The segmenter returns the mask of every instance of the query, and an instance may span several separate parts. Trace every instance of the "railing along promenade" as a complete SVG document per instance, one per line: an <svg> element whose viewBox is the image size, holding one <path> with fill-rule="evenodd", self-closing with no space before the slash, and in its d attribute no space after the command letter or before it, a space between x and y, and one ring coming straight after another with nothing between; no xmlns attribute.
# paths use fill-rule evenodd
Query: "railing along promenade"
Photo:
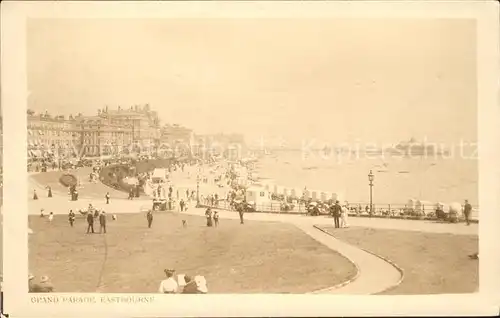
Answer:
<svg viewBox="0 0 500 318"><path fill-rule="evenodd" d="M365 202L349 202L348 215L354 217L384 218L416 220L437 220L435 205L423 205L418 209L407 208L407 204L373 204L373 212L370 213L369 205ZM304 203L290 204L284 205L278 202L270 202L272 203L254 204L254 211L248 211L244 213L271 213L297 215L304 214L308 214L308 209ZM200 200L200 206L207 208L235 211L234 207L227 200L219 200L216 204L212 205L206 200ZM471 217L471 222L478 222L478 207L473 205L473 211ZM329 215L330 213L328 209L320 209L320 215ZM464 221L463 211L457 216L459 221Z"/></svg>

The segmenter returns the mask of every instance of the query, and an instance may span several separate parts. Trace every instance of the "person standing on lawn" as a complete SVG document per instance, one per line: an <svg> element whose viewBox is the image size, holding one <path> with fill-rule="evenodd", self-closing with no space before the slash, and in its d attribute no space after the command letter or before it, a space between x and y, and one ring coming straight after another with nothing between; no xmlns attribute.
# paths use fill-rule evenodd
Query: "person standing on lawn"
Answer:
<svg viewBox="0 0 500 318"><path fill-rule="evenodd" d="M53 212L50 212L48 219L50 223L53 221L54 216Z"/></svg>
<svg viewBox="0 0 500 318"><path fill-rule="evenodd" d="M340 220L339 220L341 213L341 207L338 200L337 199L333 207L333 211L334 223L335 228L340 228Z"/></svg>
<svg viewBox="0 0 500 318"><path fill-rule="evenodd" d="M105 196L106 202L106 204L109 204L110 196L109 192L107 192Z"/></svg>
<svg viewBox="0 0 500 318"><path fill-rule="evenodd" d="M236 208L239 214L240 220L240 224L244 224L244 211L243 204L241 203L239 204L238 204Z"/></svg>
<svg viewBox="0 0 500 318"><path fill-rule="evenodd" d="M171 269L165 269L164 272L167 278L160 283L159 292L159 293L170 294L174 294L177 292L178 288L178 284L175 280L173 276L174 276L175 270Z"/></svg>
<svg viewBox="0 0 500 318"><path fill-rule="evenodd" d="M348 222L348 211L349 209L347 204L342 207L341 208L341 215L340 222L341 228L347 228L349 227Z"/></svg>
<svg viewBox="0 0 500 318"><path fill-rule="evenodd" d="M192 277L186 275L184 278L186 284L183 288L182 294L198 294L198 289L196 283Z"/></svg>
<svg viewBox="0 0 500 318"><path fill-rule="evenodd" d="M151 228L153 220L153 214L152 210L148 210L146 217L147 217L148 224L148 228Z"/></svg>
<svg viewBox="0 0 500 318"><path fill-rule="evenodd" d="M467 227L468 226L470 225L470 216L472 211L472 207L469 203L468 200L465 200L464 209L464 215Z"/></svg>
<svg viewBox="0 0 500 318"><path fill-rule="evenodd" d="M52 198L53 197L52 192L52 190L50 186L47 187L48 193L48 198Z"/></svg>
<svg viewBox="0 0 500 318"><path fill-rule="evenodd" d="M37 189L33 190L33 200L38 200L38 196L36 190Z"/></svg>
<svg viewBox="0 0 500 318"><path fill-rule="evenodd" d="M213 218L215 227L218 227L219 221L219 215L217 211L214 211Z"/></svg>
<svg viewBox="0 0 500 318"><path fill-rule="evenodd" d="M102 211L99 216L100 226L100 232L98 233L102 233L103 230L105 234L106 232L106 216L105 211Z"/></svg>
<svg viewBox="0 0 500 318"><path fill-rule="evenodd" d="M93 232L94 234L94 217L92 212L90 211L88 211L87 214L87 221L88 225L87 229L87 233L88 235L91 229L92 234Z"/></svg>
<svg viewBox="0 0 500 318"><path fill-rule="evenodd" d="M73 227L75 219L75 214L71 209L68 215L68 219L71 227Z"/></svg>
<svg viewBox="0 0 500 318"><path fill-rule="evenodd" d="M207 209L205 213L206 218L207 222L207 227L212 227L212 213L211 208L207 208Z"/></svg>

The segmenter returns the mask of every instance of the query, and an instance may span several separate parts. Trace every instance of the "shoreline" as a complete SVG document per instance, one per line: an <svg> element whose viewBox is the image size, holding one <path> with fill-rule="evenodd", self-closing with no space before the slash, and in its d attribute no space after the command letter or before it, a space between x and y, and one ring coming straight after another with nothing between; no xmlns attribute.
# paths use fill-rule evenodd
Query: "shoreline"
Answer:
<svg viewBox="0 0 500 318"><path fill-rule="evenodd" d="M477 162L457 161L437 161L432 160L423 162L413 160L384 161L361 160L352 162L336 163L328 161L302 160L296 157L291 156L282 158L270 157L259 158L254 171L258 178L258 183L271 183L281 188L294 189L307 189L322 192L336 192L342 195L349 202L369 202L368 172L372 170L375 176L373 191L373 203L386 205L390 202L397 204L405 204L411 199L434 202L463 202L466 198L474 206L478 206L477 181ZM462 169L464 164L470 176L459 178L455 177ZM393 199L400 196L400 200Z"/></svg>

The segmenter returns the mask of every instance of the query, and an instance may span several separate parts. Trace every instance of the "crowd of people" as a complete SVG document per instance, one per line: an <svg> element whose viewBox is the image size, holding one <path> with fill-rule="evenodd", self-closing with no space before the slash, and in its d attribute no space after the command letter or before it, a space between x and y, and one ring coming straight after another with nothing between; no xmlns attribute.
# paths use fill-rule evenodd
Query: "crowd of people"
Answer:
<svg viewBox="0 0 500 318"><path fill-rule="evenodd" d="M38 293L43 293L54 292L54 288L48 276L41 276L39 280L37 281L35 276L29 273L28 278L28 284L29 292Z"/></svg>
<svg viewBox="0 0 500 318"><path fill-rule="evenodd" d="M165 294L208 294L208 289L206 280L204 276L198 275L193 277L186 275L179 275L176 281L175 274L175 269L165 269L164 271L166 279L162 280L160 284L158 292Z"/></svg>

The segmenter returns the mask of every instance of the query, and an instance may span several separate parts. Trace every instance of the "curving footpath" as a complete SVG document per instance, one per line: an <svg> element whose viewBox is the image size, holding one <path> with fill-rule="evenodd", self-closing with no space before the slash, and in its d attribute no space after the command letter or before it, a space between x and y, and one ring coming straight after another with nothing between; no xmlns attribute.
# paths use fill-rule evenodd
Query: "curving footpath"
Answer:
<svg viewBox="0 0 500 318"><path fill-rule="evenodd" d="M400 270L391 264L376 256L358 248L343 242L325 233L314 227L315 223L319 220L311 217L291 217L288 215L247 213L244 218L248 220L274 222L284 222L293 224L317 241L331 249L341 254L353 263L356 267L358 271L357 275L352 279L339 285L324 289L312 292L312 293L331 294L367 295L378 293L398 285L401 281L402 276ZM239 219L239 215L235 212L218 210L220 217L227 219ZM183 213L194 215L204 216L204 209L195 208Z"/></svg>

